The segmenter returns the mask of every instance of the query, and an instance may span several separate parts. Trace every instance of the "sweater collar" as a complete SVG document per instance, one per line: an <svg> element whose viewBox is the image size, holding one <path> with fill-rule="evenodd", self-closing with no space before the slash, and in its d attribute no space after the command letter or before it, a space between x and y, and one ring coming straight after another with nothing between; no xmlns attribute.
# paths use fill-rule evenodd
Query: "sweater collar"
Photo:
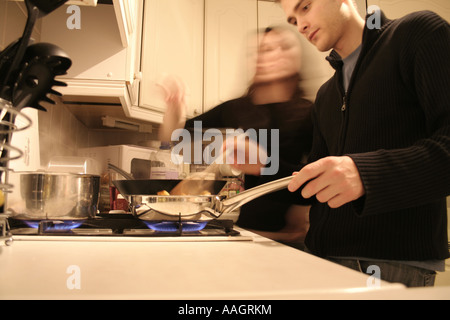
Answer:
<svg viewBox="0 0 450 320"><path fill-rule="evenodd" d="M369 48L370 48L389 23L391 20L388 19L382 11L375 12L366 15L366 23L364 28L361 53L362 55ZM343 62L341 56L333 49L330 53L326 58L326 59L335 70L342 70ZM370 29L367 22L373 15L379 13L380 15L380 28L374 28Z"/></svg>

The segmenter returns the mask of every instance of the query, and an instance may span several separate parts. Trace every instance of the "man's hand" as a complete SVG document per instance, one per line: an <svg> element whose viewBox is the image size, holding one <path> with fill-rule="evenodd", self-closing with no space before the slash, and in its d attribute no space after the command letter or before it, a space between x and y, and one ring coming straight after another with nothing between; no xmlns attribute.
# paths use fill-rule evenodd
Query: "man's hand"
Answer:
<svg viewBox="0 0 450 320"><path fill-rule="evenodd" d="M365 192L359 173L355 164L351 158L346 155L341 157L327 157L307 165L298 172L294 173L295 176L290 183L288 188L291 192L295 191L308 181L301 193L304 198L309 198L315 195L318 201L322 203L327 203L332 208L337 208L345 204L355 200L363 196Z"/></svg>

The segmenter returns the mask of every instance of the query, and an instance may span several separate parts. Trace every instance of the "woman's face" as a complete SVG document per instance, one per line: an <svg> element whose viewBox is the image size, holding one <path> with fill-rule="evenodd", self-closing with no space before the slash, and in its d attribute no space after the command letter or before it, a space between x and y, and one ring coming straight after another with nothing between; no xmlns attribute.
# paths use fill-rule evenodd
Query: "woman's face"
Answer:
<svg viewBox="0 0 450 320"><path fill-rule="evenodd" d="M294 75L299 73L301 64L301 46L299 40L295 35L288 31L281 30L272 30L261 35L262 38L259 45L256 61L256 68L253 83L266 83L292 77Z"/></svg>

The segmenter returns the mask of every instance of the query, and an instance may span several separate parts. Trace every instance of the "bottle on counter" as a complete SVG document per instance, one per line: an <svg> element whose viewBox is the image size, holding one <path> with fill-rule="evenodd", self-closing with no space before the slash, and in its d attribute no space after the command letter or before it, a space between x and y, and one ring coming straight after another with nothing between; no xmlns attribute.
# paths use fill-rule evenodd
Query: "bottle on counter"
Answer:
<svg viewBox="0 0 450 320"><path fill-rule="evenodd" d="M243 191L244 191L244 181L242 178L234 177L236 178L231 178L227 179L227 182L221 191L220 195L223 195L227 197L232 197L238 194Z"/></svg>

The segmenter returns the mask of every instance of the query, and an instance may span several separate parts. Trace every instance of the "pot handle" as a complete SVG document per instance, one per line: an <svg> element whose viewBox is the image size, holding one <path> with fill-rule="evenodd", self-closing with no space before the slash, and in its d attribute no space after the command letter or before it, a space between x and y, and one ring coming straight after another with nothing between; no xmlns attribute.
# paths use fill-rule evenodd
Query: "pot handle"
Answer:
<svg viewBox="0 0 450 320"><path fill-rule="evenodd" d="M294 176L287 177L272 181L255 187L244 191L234 196L224 200L221 203L222 207L220 211L223 213L227 213L232 211L237 208L263 195L277 191L281 190L287 187Z"/></svg>

